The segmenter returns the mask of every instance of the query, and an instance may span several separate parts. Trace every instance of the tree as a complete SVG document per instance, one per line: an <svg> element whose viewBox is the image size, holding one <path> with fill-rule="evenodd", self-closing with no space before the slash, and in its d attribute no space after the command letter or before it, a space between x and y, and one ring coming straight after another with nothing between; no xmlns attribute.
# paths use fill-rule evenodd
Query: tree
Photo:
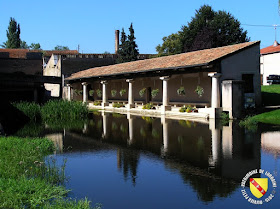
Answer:
<svg viewBox="0 0 280 209"><path fill-rule="evenodd" d="M21 41L20 44L20 48L25 49L29 49L29 48L28 44L24 41Z"/></svg>
<svg viewBox="0 0 280 209"><path fill-rule="evenodd" d="M126 36L124 29L122 27L121 38L121 43L119 47L118 54L118 58L117 62L120 63L133 61L137 60L137 58L139 54L135 40L134 31L132 23L129 29L130 33L130 35Z"/></svg>
<svg viewBox="0 0 280 209"><path fill-rule="evenodd" d="M17 23L15 19L11 17L10 20L8 28L7 32L6 30L7 36L7 41L3 43L3 45L2 46L6 48L19 48L21 47L20 32L20 25L18 24Z"/></svg>
<svg viewBox="0 0 280 209"><path fill-rule="evenodd" d="M215 12L211 7L207 5L202 5L199 10L196 10L196 14L188 24L187 26L182 26L181 30L177 33L163 38L163 45L158 45L156 49L159 55L159 56L179 53L211 48L219 47L234 44L246 42L250 40L247 36L247 31L243 31L243 28L240 27L240 22L236 19L228 12L222 11Z"/></svg>
<svg viewBox="0 0 280 209"><path fill-rule="evenodd" d="M65 50L69 50L69 47L68 46L64 46L58 45L53 49L56 50L60 50L58 51Z"/></svg>
<svg viewBox="0 0 280 209"><path fill-rule="evenodd" d="M31 43L29 47L30 49L35 50L42 50L40 44L38 43Z"/></svg>

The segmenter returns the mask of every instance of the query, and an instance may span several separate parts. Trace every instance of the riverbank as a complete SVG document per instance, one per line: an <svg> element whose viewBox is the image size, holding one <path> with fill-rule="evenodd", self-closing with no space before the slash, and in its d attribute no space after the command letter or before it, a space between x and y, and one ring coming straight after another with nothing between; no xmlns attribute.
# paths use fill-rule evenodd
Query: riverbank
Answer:
<svg viewBox="0 0 280 209"><path fill-rule="evenodd" d="M66 198L68 192L63 185L65 180L64 170L65 164L60 167L56 165L55 160L46 156L53 153L54 147L53 143L49 139L36 138L32 139L13 137L0 137L0 154L1 158L0 169L0 208L58 208L85 209L90 208L90 202L86 199L78 201Z"/></svg>

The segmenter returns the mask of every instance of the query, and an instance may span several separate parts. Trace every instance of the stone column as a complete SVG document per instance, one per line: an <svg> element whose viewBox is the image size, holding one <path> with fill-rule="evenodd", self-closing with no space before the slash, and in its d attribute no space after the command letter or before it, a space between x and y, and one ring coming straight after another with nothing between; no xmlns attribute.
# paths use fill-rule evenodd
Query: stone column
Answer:
<svg viewBox="0 0 280 209"><path fill-rule="evenodd" d="M132 79L128 79L125 81L129 83L128 94L128 103L127 108L130 109L135 107L134 102L133 88L133 84L134 80Z"/></svg>
<svg viewBox="0 0 280 209"><path fill-rule="evenodd" d="M107 86L108 82L106 81L101 81L102 87L102 105L103 109L104 107L109 105L108 100L107 90Z"/></svg>
<svg viewBox="0 0 280 209"><path fill-rule="evenodd" d="M165 114L165 111L171 110L171 106L169 106L168 88L168 81L170 78L170 76L164 76L159 78L163 81L163 89L162 104L162 109L161 114Z"/></svg>
<svg viewBox="0 0 280 209"><path fill-rule="evenodd" d="M69 84L67 84L67 100L71 101L71 85Z"/></svg>
<svg viewBox="0 0 280 209"><path fill-rule="evenodd" d="M82 83L83 89L83 102L86 103L88 99L87 85L87 83L85 82Z"/></svg>
<svg viewBox="0 0 280 209"><path fill-rule="evenodd" d="M219 79L221 75L220 73L209 73L208 76L212 78L212 85L211 102L211 108L219 108L220 106L220 84Z"/></svg>

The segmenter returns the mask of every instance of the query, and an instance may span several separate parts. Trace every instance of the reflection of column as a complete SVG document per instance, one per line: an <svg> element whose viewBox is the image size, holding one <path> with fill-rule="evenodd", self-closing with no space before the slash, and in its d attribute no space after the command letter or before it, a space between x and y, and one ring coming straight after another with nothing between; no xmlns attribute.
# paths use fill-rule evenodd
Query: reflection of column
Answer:
<svg viewBox="0 0 280 209"><path fill-rule="evenodd" d="M215 120L212 120L208 122L211 124L209 124L211 132L212 138L212 155L209 160L209 165L214 166L218 164L220 153L220 137L221 139L220 128L219 130L216 126L215 128Z"/></svg>
<svg viewBox="0 0 280 209"><path fill-rule="evenodd" d="M214 108L219 108L220 106L220 88L219 77L222 75L219 73L209 73L208 76L212 78L212 84L211 101L211 107Z"/></svg>
<svg viewBox="0 0 280 209"><path fill-rule="evenodd" d="M233 134L232 121L229 121L229 126L223 126L222 137L222 146L223 158L226 159L232 159L233 145L232 146L233 140Z"/></svg>
<svg viewBox="0 0 280 209"><path fill-rule="evenodd" d="M82 83L83 89L83 102L86 103L88 99L87 87L87 83L85 82Z"/></svg>
<svg viewBox="0 0 280 209"><path fill-rule="evenodd" d="M161 117L161 122L163 130L163 141L162 156L164 156L168 151L168 142L169 140L168 136L169 130L169 126L168 122L164 116Z"/></svg>
<svg viewBox="0 0 280 209"><path fill-rule="evenodd" d="M133 120L134 120L133 116L129 113L128 112L127 116L129 127L129 134L128 143L130 146L133 142L133 137L134 139L133 134Z"/></svg>
<svg viewBox="0 0 280 209"><path fill-rule="evenodd" d="M55 152L62 153L63 151L63 134L61 133L54 133L56 134L51 134L45 135L45 137L51 140L54 144L55 148Z"/></svg>
<svg viewBox="0 0 280 209"><path fill-rule="evenodd" d="M125 81L129 83L128 94L128 106L127 104L128 109L135 107L134 102L133 88L133 84L134 80L132 79L128 79Z"/></svg>
<svg viewBox="0 0 280 209"><path fill-rule="evenodd" d="M86 133L88 128L88 124L86 123L84 123L84 126L82 132L85 133Z"/></svg>
<svg viewBox="0 0 280 209"><path fill-rule="evenodd" d="M67 100L71 101L71 85L69 84L67 84Z"/></svg>
<svg viewBox="0 0 280 209"><path fill-rule="evenodd" d="M160 78L163 82L163 88L162 103L162 114L165 114L165 111L170 110L171 110L171 107L169 105L168 88L168 80L171 78L168 76L163 76L165 77L160 77Z"/></svg>
<svg viewBox="0 0 280 209"><path fill-rule="evenodd" d="M108 133L106 132L108 131L107 128L107 117L108 117L105 112L102 113L103 121L103 133L102 137L106 139Z"/></svg>
<svg viewBox="0 0 280 209"><path fill-rule="evenodd" d="M102 107L108 106L109 105L108 102L107 87L108 82L106 81L101 81L102 87Z"/></svg>

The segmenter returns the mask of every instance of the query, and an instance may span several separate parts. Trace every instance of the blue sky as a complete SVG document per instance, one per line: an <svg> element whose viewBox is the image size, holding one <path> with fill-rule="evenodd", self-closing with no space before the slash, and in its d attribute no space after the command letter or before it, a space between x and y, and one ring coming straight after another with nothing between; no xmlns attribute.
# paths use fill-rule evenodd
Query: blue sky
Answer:
<svg viewBox="0 0 280 209"><path fill-rule="evenodd" d="M114 54L114 31L123 27L127 33L131 22L133 22L136 39L140 53L156 53L155 47L162 42L162 37L167 36L180 30L181 26L187 24L195 14L195 10L205 3L212 6L214 10L224 10L229 12L243 24L264 25L272 25L276 24L280 25L280 17L278 13L278 0L270 0L266 1L256 0L236 0L232 1L218 0L144 0L139 1L123 0L74 0L50 0L46 1L30 0L0 0L0 43L6 41L6 32L10 17L14 17L21 27L21 39L25 41L29 44L33 42L40 43L43 50L52 49L57 45L62 45L67 46L71 49L77 49L78 43L80 46L80 52L87 53L103 53L107 51ZM253 27L244 25L243 28L248 31L248 34L252 41L261 40L261 48L272 45L275 35L273 27ZM280 41L280 27L277 30L277 40Z"/></svg>

